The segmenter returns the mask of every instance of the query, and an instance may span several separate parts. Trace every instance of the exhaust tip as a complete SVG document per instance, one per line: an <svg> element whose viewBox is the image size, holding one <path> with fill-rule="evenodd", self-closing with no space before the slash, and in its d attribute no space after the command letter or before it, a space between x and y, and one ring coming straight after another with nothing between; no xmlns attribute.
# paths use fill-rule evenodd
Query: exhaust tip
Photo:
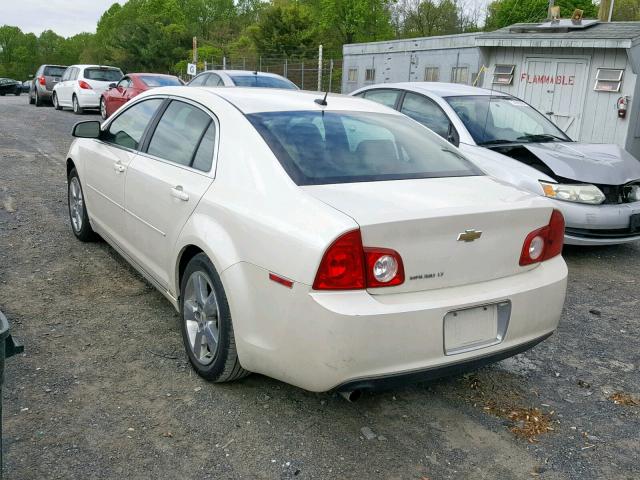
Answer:
<svg viewBox="0 0 640 480"><path fill-rule="evenodd" d="M362 391L358 389L350 391L342 391L338 392L343 398L352 403L357 401L361 398L362 394Z"/></svg>

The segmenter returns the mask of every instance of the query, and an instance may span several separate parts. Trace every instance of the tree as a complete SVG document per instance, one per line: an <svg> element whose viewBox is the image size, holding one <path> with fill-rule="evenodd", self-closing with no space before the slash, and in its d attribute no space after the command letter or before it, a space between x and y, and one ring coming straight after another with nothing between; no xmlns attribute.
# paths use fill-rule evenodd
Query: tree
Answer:
<svg viewBox="0 0 640 480"><path fill-rule="evenodd" d="M403 36L408 37L422 36L443 35L459 33L460 29L460 24L456 4L451 0L443 0L437 3L432 0L408 0L405 4Z"/></svg>
<svg viewBox="0 0 640 480"><path fill-rule="evenodd" d="M347 43L381 40L393 37L393 30L391 22L391 2L387 0L320 0L320 24L324 37L335 47Z"/></svg>
<svg viewBox="0 0 640 480"><path fill-rule="evenodd" d="M614 6L614 10L612 20L617 21L640 21L640 2L637 0L616 0Z"/></svg>
<svg viewBox="0 0 640 480"><path fill-rule="evenodd" d="M485 25L486 30L493 30L511 25L515 23L528 23L544 21L547 17L548 13L548 0L494 0L488 7L488 14ZM584 11L584 18L597 18L597 7L592 2L592 0L556 0L555 5L560 7L561 15L566 18L570 16L576 8Z"/></svg>

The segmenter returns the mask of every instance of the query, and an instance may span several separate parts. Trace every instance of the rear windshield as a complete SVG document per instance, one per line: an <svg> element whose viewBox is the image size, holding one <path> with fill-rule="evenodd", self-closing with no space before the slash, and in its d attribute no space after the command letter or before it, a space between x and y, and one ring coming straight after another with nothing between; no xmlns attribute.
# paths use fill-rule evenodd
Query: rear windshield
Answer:
<svg viewBox="0 0 640 480"><path fill-rule="evenodd" d="M296 85L287 79L275 77L265 76L252 74L250 75L229 75L236 86L241 87L257 87L270 88L293 89L298 89Z"/></svg>
<svg viewBox="0 0 640 480"><path fill-rule="evenodd" d="M165 76L158 76L147 75L139 77L142 82L149 87L174 86L183 85L177 77Z"/></svg>
<svg viewBox="0 0 640 480"><path fill-rule="evenodd" d="M116 82L120 80L123 76L122 72L118 69L110 68L88 68L84 70L84 78L92 80L110 82Z"/></svg>
<svg viewBox="0 0 640 480"><path fill-rule="evenodd" d="M309 185L424 178L483 175L481 171L459 153L454 147L426 128L408 118L396 115L364 112L346 112L296 111L258 113L247 115L250 121L262 136L293 181L300 185Z"/></svg>
<svg viewBox="0 0 640 480"><path fill-rule="evenodd" d="M57 77L61 77L66 69L66 67L58 66L48 66L44 68L44 75L47 76Z"/></svg>

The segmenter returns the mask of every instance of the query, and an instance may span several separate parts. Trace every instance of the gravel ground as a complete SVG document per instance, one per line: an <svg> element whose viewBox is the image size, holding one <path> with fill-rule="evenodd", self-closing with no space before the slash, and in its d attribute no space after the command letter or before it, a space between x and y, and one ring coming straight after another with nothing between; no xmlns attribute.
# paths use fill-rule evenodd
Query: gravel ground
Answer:
<svg viewBox="0 0 640 480"><path fill-rule="evenodd" d="M352 405L336 395L309 393L257 374L230 385L207 384L189 368L181 343L177 314L168 303L105 243L82 244L73 237L68 221L64 162L74 121L99 117L30 106L24 97L0 97L0 308L12 322L12 334L25 344L25 354L8 360L4 388L4 447L5 479L181 478L188 479L284 478L485 479L640 479L640 405L639 365L640 245L564 250L570 273L568 297L561 325L555 335L529 352L471 374L382 393L365 395ZM624 402L616 404L610 397L619 392L632 395Z"/></svg>

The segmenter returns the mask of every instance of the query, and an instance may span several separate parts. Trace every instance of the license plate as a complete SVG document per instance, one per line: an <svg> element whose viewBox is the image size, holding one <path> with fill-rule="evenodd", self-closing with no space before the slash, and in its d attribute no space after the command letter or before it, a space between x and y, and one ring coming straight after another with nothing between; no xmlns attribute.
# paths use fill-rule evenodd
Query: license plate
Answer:
<svg viewBox="0 0 640 480"><path fill-rule="evenodd" d="M632 214L630 217L630 229L631 233L640 232L640 213L636 213L638 214Z"/></svg>
<svg viewBox="0 0 640 480"><path fill-rule="evenodd" d="M497 303L448 312L444 318L444 349L447 356L483 348L500 343L504 337L508 324L510 313L510 302Z"/></svg>

